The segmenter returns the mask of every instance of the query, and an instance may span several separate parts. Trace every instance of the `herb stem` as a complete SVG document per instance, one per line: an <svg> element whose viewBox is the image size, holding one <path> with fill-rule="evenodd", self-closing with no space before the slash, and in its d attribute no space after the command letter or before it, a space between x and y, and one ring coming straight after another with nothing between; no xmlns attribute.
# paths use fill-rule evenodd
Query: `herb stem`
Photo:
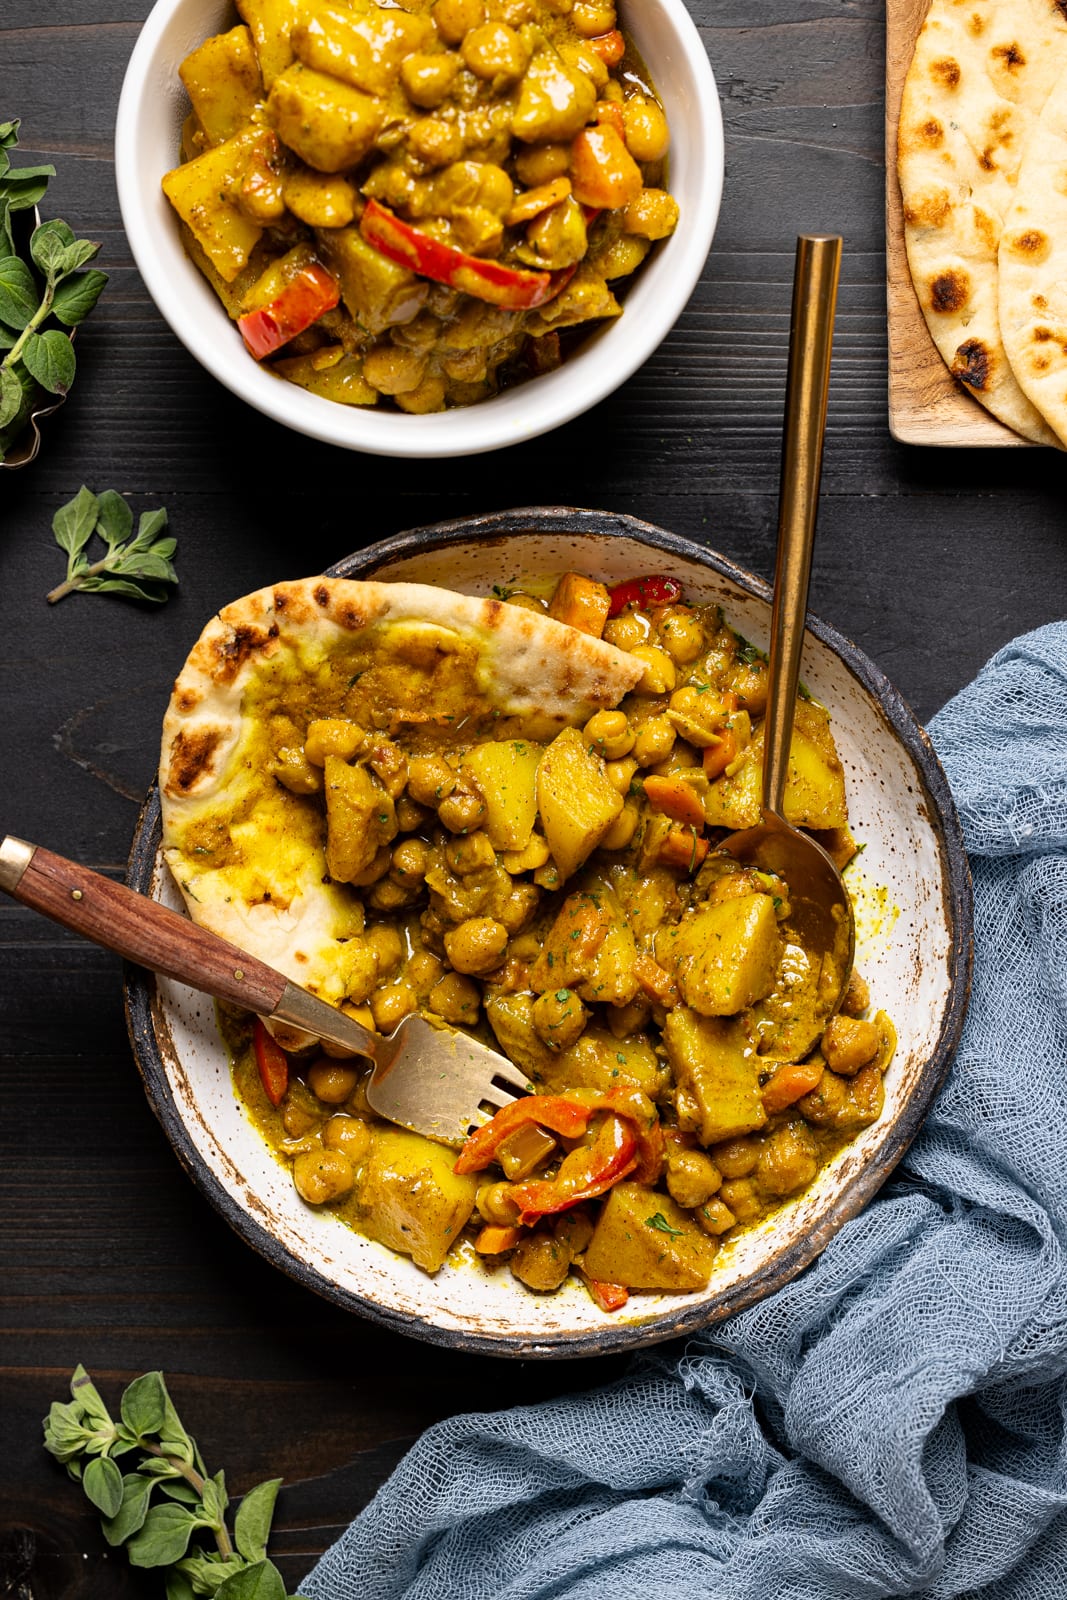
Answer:
<svg viewBox="0 0 1067 1600"><path fill-rule="evenodd" d="M68 579L47 593L46 598L49 604L53 604L80 588L83 579L87 577L96 576L103 572L110 571L109 563L111 551L108 556L89 566L80 570L74 578Z"/></svg>
<svg viewBox="0 0 1067 1600"><path fill-rule="evenodd" d="M46 320L50 312L54 297L54 285L52 281L48 281L40 304L12 347L7 353L0 365L5 368L12 366L19 357L30 336L34 334L42 322Z"/></svg>
<svg viewBox="0 0 1067 1600"><path fill-rule="evenodd" d="M140 1447L148 1453L165 1460L177 1469L198 1494L202 1496L206 1480L193 1466L170 1454L148 1440L140 1440ZM212 1525L218 1551L224 1560L231 1557L234 1552L224 1518L220 1518L219 1523Z"/></svg>

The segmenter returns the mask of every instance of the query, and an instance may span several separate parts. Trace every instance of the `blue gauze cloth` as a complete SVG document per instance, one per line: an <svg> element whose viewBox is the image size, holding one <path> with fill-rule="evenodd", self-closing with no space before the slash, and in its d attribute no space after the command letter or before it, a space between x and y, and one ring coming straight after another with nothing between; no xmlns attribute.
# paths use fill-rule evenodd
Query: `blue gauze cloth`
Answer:
<svg viewBox="0 0 1067 1600"><path fill-rule="evenodd" d="M689 1342L637 1360L626 1378L590 1393L497 1413L456 1416L431 1428L300 1588L313 1600L801 1600L917 1595L934 1600L1064 1600L1067 1592L1067 705L1067 623L1030 633L1001 650L931 727L963 820L977 897L974 994L961 1046L942 1093L893 1179L805 1272L775 1295Z"/></svg>

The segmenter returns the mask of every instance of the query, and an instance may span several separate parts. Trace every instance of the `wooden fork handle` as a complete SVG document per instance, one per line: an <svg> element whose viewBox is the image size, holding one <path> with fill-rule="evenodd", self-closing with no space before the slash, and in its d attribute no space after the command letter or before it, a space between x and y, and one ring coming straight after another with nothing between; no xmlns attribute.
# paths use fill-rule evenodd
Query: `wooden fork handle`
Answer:
<svg viewBox="0 0 1067 1600"><path fill-rule="evenodd" d="M0 888L17 900L66 927L142 966L260 1015L268 1015L276 1008L286 987L286 977L264 963L153 900L47 850L8 836L0 845Z"/></svg>

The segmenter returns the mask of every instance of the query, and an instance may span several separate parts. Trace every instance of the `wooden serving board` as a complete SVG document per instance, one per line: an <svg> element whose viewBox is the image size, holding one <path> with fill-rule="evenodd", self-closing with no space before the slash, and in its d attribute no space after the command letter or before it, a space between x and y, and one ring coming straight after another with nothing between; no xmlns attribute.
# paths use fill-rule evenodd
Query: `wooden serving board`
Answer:
<svg viewBox="0 0 1067 1600"><path fill-rule="evenodd" d="M903 443L945 447L1036 447L1002 424L955 382L932 340L913 288L905 247L901 196L897 175L897 127L904 83L922 23L929 8L929 0L886 0L886 233L889 367L888 386L890 432Z"/></svg>

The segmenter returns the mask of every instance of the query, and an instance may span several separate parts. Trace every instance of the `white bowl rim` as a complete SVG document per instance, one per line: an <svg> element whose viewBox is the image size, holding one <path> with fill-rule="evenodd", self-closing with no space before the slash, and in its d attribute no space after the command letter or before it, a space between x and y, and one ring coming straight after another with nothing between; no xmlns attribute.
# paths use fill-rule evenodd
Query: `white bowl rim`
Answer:
<svg viewBox="0 0 1067 1600"><path fill-rule="evenodd" d="M133 258L153 301L177 337L204 368L236 396L279 423L324 442L365 453L423 459L478 454L526 441L562 425L599 403L635 373L663 341L687 305L707 260L718 217L725 171L722 114L714 75L699 33L682 0L655 0L671 21L704 114L696 120L703 137L700 152L705 175L698 189L698 205L670 241L669 271L661 273L671 290L653 295L627 327L627 336L611 339L611 325L593 331L583 349L557 370L478 404L420 417L344 406L310 394L263 371L239 345L218 336L226 320L223 310L210 326L183 315L174 301L173 270L178 256L187 261L176 227L153 226L149 205L158 205L161 173L145 174L140 159L140 127L154 83L153 66L169 23L190 0L157 0L137 39L125 73L116 120L115 169L120 210Z"/></svg>
<svg viewBox="0 0 1067 1600"><path fill-rule="evenodd" d="M198 1151L176 1107L156 1031L158 996L154 976L128 964L125 970L126 1014L131 1043L150 1103L189 1176L244 1241L291 1278L342 1307L409 1336L454 1349L513 1358L569 1359L641 1348L703 1329L785 1285L816 1258L842 1226L862 1209L885 1182L915 1136L947 1072L959 1041L969 1001L973 955L973 919L970 874L960 823L948 783L928 736L899 692L853 641L809 613L806 629L833 652L879 706L921 777L943 866L945 920L950 933L951 977L935 1046L883 1146L857 1172L810 1233L772 1254L764 1266L713 1299L672 1309L643 1321L537 1340L442 1327L341 1287L309 1262L292 1254L256 1216L236 1203ZM334 564L327 575L368 577L393 558L439 549L473 537L495 540L514 532L620 534L648 548L698 561L768 604L772 594L765 581L713 550L623 513L564 507L532 507L440 522L378 541ZM150 894L161 838L158 789L153 785L142 808L131 848L126 880L134 890Z"/></svg>

